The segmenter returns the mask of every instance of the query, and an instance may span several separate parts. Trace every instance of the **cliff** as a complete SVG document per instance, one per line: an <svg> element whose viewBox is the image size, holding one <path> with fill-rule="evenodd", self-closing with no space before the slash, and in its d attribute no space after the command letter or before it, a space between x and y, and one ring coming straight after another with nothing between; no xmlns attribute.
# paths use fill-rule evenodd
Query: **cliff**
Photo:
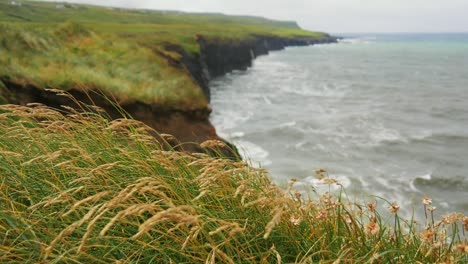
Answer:
<svg viewBox="0 0 468 264"><path fill-rule="evenodd" d="M191 55L184 51L180 46L168 44L165 47L166 50L176 52L181 55L181 59L177 61L167 57L172 65L185 67L196 81L203 91L208 100L210 99L209 81L213 78L223 75L234 70L245 70L252 65L252 61L257 57L262 55L266 55L271 51L283 50L287 46L303 46L326 43L337 43L337 38L327 34L322 38L310 38L304 37L288 38L273 36L266 36L258 35L249 40L228 42L215 39L210 39L201 35L197 35L197 42L200 47L200 53L196 55Z"/></svg>
<svg viewBox="0 0 468 264"><path fill-rule="evenodd" d="M253 40L241 42L234 42L221 44L217 41L207 39L202 36L198 36L197 40L200 46L202 65L206 65L209 75L207 78L220 76L233 70L243 70L252 65L252 60L261 55L265 55L269 53L269 51L281 50L289 46L304 46L322 43L329 43L336 42L336 38L327 35L321 39L300 37L296 38L285 38L273 36L255 36Z"/></svg>
<svg viewBox="0 0 468 264"><path fill-rule="evenodd" d="M181 47L173 44L166 44L165 49L180 55L178 59L162 54L171 66L187 70L200 87L208 100L210 99L209 81L215 77L220 76L233 70L244 70L252 65L252 61L258 56L268 54L269 51L283 49L288 46L302 46L323 43L337 42L335 38L328 36L319 40L311 38L285 38L269 36L256 36L246 41L230 42L209 39L197 34L197 42L201 48L199 54L195 55L190 54ZM96 105L105 110L111 119L121 118L123 111L133 118L142 121L160 133L172 135L179 140L171 140L172 147L189 152L198 152L203 151L199 144L207 140L220 140L225 142L234 152L227 148L219 150L226 156L235 157L237 153L235 147L217 136L215 129L209 120L210 108L185 110L141 102L137 100L120 104L120 108L106 98L112 98L111 95L92 92L85 92L79 89L71 89L67 92L77 100L87 104ZM31 84L22 84L11 80L6 76L0 76L0 82L4 87L3 95L9 98L8 102L25 105L29 103L37 102L60 109L61 105L77 107L76 101L69 97L57 94ZM155 137L160 138L159 134L155 133Z"/></svg>

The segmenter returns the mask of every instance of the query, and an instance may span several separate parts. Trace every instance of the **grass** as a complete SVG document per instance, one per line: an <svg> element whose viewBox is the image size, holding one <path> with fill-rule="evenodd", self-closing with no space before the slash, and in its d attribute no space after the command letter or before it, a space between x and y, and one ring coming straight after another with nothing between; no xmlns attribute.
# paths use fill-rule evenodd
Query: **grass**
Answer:
<svg viewBox="0 0 468 264"><path fill-rule="evenodd" d="M0 82L0 104L6 104L8 102L7 89L1 81Z"/></svg>
<svg viewBox="0 0 468 264"><path fill-rule="evenodd" d="M186 71L168 66L166 61L152 51L137 44L118 40L113 37L99 36L77 23L69 22L50 29L39 30L19 25L6 25L0 26L3 33L0 37L0 76L21 84L30 85L41 88L100 90L107 94L112 94L122 103L137 100L170 108L187 109L197 109L205 107L207 103L202 92Z"/></svg>
<svg viewBox="0 0 468 264"><path fill-rule="evenodd" d="M119 102L140 101L166 108L182 110L205 109L208 103L201 90L185 67L174 67L169 64L162 54L179 60L181 55L166 51L164 47L170 44L181 46L189 55L196 57L200 52L196 37L202 36L209 40L228 43L246 41L251 41L256 35L273 36L288 38L304 37L319 39L325 37L323 33L304 31L293 22L274 21L262 18L239 16L227 16L220 14L197 14L161 11L133 10L83 5L65 4L63 9L56 8L57 3L25 1L20 1L22 6L16 6L5 0L0 1L0 77L21 84L35 86L39 88L99 90L108 95L118 98Z"/></svg>
<svg viewBox="0 0 468 264"><path fill-rule="evenodd" d="M271 183L265 170L252 168L247 163L213 158L203 154L190 154L166 150L147 133L152 129L139 122L126 119L111 121L101 115L65 109L59 110L36 104L28 106L0 105L0 262L7 263L217 263L466 263L468 259L467 233L468 229L468 217L458 213L444 216L440 222L434 219L432 201L425 197L423 207L429 211L424 224L402 219L398 215L399 206L376 198L380 206L373 201L360 203L349 201L344 190L335 195L295 189L293 180L284 190ZM339 184L322 170L317 170L317 175L325 185Z"/></svg>

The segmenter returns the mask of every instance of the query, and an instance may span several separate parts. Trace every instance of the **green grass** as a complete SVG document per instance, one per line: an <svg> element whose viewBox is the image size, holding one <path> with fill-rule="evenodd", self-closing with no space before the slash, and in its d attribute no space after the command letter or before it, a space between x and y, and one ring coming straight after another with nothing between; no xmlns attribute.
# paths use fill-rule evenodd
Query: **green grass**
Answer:
<svg viewBox="0 0 468 264"><path fill-rule="evenodd" d="M234 25L245 25L263 27L272 27L295 29L300 29L294 21L277 21L259 17L247 16L230 16L214 13L187 13L175 11L140 10L103 7L88 5L65 4L65 9L57 9L56 5L61 3L33 1L25 1L19 0L15 2L22 2L22 7L11 5L9 0L0 0L2 19L15 22L54 22L59 23L70 19L75 20L102 23L134 24L138 23L145 24L162 24L166 25L177 24L183 24L199 26L204 26L208 24L213 24L225 26Z"/></svg>
<svg viewBox="0 0 468 264"><path fill-rule="evenodd" d="M173 68L161 54L180 59L180 54L165 51L165 45L172 44L180 46L189 54L196 56L200 52L196 38L197 34L218 42L250 41L255 35L278 36L287 38L306 37L319 39L325 37L323 33L304 31L293 22L283 22L254 17L236 16L227 16L219 14L197 14L159 11L118 9L84 5L67 4L65 9L56 9L57 3L22 1L22 6L11 5L10 1L0 0L0 78L6 78L17 83L33 85L40 88L99 90L105 94L114 96L122 103L136 100L172 109L192 110L207 108L207 102L201 90L185 68Z"/></svg>
<svg viewBox="0 0 468 264"><path fill-rule="evenodd" d="M293 180L284 190L273 185L264 170L251 168L247 163L212 158L203 154L189 154L173 151L163 151L160 144L148 133L151 129L139 122L125 119L111 122L96 113L80 113L70 110L66 116L56 110L39 105L23 106L5 105L0 108L0 263L152 263L229 263L464 263L468 262L467 241L468 218L460 214L447 215L440 221L434 221L429 213L426 223L416 224L398 217L398 207L377 198L379 205L351 202L345 198L345 190L338 194L306 192L296 190ZM337 184L335 180L327 177L326 172L318 170L317 174L328 184ZM388 206L393 206L394 214L386 214Z"/></svg>
<svg viewBox="0 0 468 264"><path fill-rule="evenodd" d="M131 42L121 41L115 37L98 35L78 24L69 22L50 29L32 29L23 25L4 25L0 26L3 33L0 37L0 75L17 83L28 84L41 88L100 90L109 95L113 94L122 103L137 100L170 108L183 109L198 109L206 106L206 101L199 87L183 69L179 69L168 66L166 61L151 50Z"/></svg>
<svg viewBox="0 0 468 264"><path fill-rule="evenodd" d="M197 34L220 37L228 40L245 38L257 34L288 37L298 37L298 36L319 38L324 37L324 33L306 31L299 28L295 22L287 21L277 21L258 17L240 16L229 16L220 14L171 12L167 11L143 10L133 10L83 5L71 5L67 8L61 9L56 9L56 3L24 1L21 7L11 5L10 1L0 0L0 21L31 24L37 27L63 23L69 20L89 25L94 30L100 32L110 32L118 34L123 37L130 35L131 38L151 35L155 39L162 42L167 41L174 41L178 44L188 47L196 44L194 37ZM198 48L192 47L195 52Z"/></svg>

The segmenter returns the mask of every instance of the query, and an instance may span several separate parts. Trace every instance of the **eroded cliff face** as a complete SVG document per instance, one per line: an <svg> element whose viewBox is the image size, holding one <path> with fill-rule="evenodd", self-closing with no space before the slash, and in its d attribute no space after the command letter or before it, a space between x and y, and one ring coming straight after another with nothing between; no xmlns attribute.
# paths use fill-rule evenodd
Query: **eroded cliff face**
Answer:
<svg viewBox="0 0 468 264"><path fill-rule="evenodd" d="M190 152L205 152L199 144L207 140L224 140L218 137L214 128L209 120L209 115L212 110L208 108L202 109L196 109L188 111L167 108L136 101L129 103L123 103L118 106L110 100L111 96L91 91L84 91L75 89L67 90L66 95L31 85L18 84L3 77L0 80L6 88L4 92L8 99L8 103L23 105L31 103L39 103L62 110L64 105L79 110L83 108L87 111L93 111L93 108L88 106L98 106L106 112L107 116L111 119L116 119L123 118L125 114L132 118L143 122L155 130L152 134L154 137L162 142L161 134L171 134L175 139L170 139L169 143L178 150ZM222 150L225 155L231 157L235 154L227 150ZM164 137L164 141L168 141L168 138ZM230 146L229 142L224 142Z"/></svg>
<svg viewBox="0 0 468 264"><path fill-rule="evenodd" d="M160 134L171 134L178 140L168 140L175 149L191 152L207 152L200 144L208 140L219 140L225 142L228 147L219 150L223 155L233 158L238 158L237 151L233 145L220 138L216 133L215 129L208 119L211 111L208 105L205 109L198 109L186 111L175 108L172 109L156 105L152 105L137 101L120 105L121 110L100 94L91 91L86 92L72 88L68 93L77 100L92 105L96 105L105 110L111 119L122 118L122 109L133 118L143 122L158 131L153 133L156 139L161 139ZM336 42L336 38L328 37L320 41L302 38L289 39L267 36L256 36L250 41L226 43L207 39L202 36L197 36L197 40L200 46L200 55L190 55L180 47L169 44L165 46L166 50L179 53L181 55L179 60L169 57L165 57L171 66L185 68L192 76L203 91L208 100L210 99L209 81L213 78L227 73L233 70L244 70L251 66L253 59L270 51L283 49L287 46L302 46L320 43L327 43ZM66 96L61 96L46 90L47 87L35 87L31 85L19 84L9 80L7 76L0 77L0 81L6 90L8 102L23 105L36 102L60 109L62 105L73 107L77 107L76 101Z"/></svg>
<svg viewBox="0 0 468 264"><path fill-rule="evenodd" d="M223 75L234 70L244 70L251 66L254 59L259 56L263 55L267 55L270 51L281 50L289 46L304 46L322 43L333 43L337 42L337 38L327 35L322 39L304 38L300 37L290 39L271 36L254 36L252 40L240 42L223 43L219 41L206 39L202 36L198 36L197 40L200 46L199 66L204 68L197 71L205 75L201 77L195 75L195 78L207 80ZM210 100L209 88L206 95Z"/></svg>
<svg viewBox="0 0 468 264"><path fill-rule="evenodd" d="M291 46L304 46L325 43L336 43L338 38L328 35L321 39L307 38L303 37L293 38L285 38L270 36L254 36L250 40L235 42L228 42L206 38L198 34L197 41L200 47L200 53L196 55L189 54L180 47L175 45L169 44L165 46L165 50L176 52L181 55L181 59L177 61L171 58L166 57L170 64L177 67L185 67L202 89L209 102L210 98L209 80L223 75L234 70L245 70L252 65L253 60L259 56L266 55L271 51L282 50L286 47Z"/></svg>

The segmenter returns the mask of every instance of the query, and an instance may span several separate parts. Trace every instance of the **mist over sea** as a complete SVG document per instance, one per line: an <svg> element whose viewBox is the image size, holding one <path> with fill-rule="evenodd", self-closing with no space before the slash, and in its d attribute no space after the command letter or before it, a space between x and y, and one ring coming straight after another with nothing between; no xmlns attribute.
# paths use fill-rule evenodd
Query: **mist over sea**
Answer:
<svg viewBox="0 0 468 264"><path fill-rule="evenodd" d="M366 34L346 39L339 44L321 45L288 49L257 58L252 68L245 71L234 72L211 82L213 114L212 119L219 135L235 143L252 163L267 168L275 182L283 183L292 178L299 178L298 185L309 186L318 184L313 171L319 168L327 169L331 177L337 178L346 188L348 194L369 200L375 195L400 203L403 210L408 214L413 208L423 214L421 199L425 194L431 196L439 214L456 211L468 213L468 34Z"/></svg>

